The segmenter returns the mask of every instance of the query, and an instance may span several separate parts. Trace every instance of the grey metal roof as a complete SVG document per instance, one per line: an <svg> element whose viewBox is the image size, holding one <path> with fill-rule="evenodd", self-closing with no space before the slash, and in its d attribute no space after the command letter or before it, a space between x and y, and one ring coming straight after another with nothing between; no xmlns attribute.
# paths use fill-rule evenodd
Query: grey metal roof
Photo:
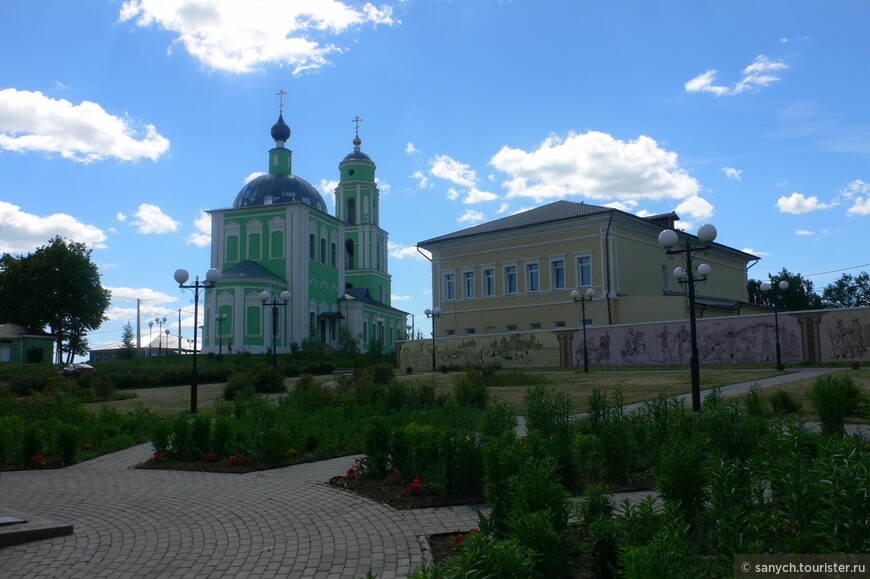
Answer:
<svg viewBox="0 0 870 579"><path fill-rule="evenodd" d="M616 211L614 208L571 202L562 200L503 218L445 235L420 242L416 245L423 247L427 245L460 238L514 229L591 215Z"/></svg>
<svg viewBox="0 0 870 579"><path fill-rule="evenodd" d="M0 339L20 339L26 337L49 338L53 338L57 337L47 332L16 324L6 323L8 324L0 324Z"/></svg>
<svg viewBox="0 0 870 579"><path fill-rule="evenodd" d="M222 277L239 277L262 278L270 278L282 281L285 281L262 266L250 260L246 260L227 269L222 272Z"/></svg>
<svg viewBox="0 0 870 579"><path fill-rule="evenodd" d="M349 299L353 299L382 309L394 311L401 314L406 314L408 313L380 302L372 298L368 288L363 287L359 288L345 288L343 295L339 297L339 301L346 301Z"/></svg>
<svg viewBox="0 0 870 579"><path fill-rule="evenodd" d="M266 174L258 177L246 184L237 196L233 206L236 208L298 202L310 205L324 212L328 212L326 204L318 191L309 183L303 179L294 175L274 174Z"/></svg>

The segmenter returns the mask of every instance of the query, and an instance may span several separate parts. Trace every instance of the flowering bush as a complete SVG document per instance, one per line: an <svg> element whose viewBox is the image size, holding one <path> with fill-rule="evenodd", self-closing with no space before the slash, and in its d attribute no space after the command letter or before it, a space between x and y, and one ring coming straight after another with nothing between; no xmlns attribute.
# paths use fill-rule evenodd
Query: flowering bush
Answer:
<svg viewBox="0 0 870 579"><path fill-rule="evenodd" d="M357 458L354 462L353 466L347 470L347 478L351 479L355 479L365 475L369 470L369 465L366 459L364 457L363 459Z"/></svg>
<svg viewBox="0 0 870 579"><path fill-rule="evenodd" d="M404 487L404 490L412 494L421 494L423 489L422 488L423 482L427 479L420 477L415 477L409 484Z"/></svg>
<svg viewBox="0 0 870 579"><path fill-rule="evenodd" d="M236 453L228 458L226 462L228 466L235 466L248 465L253 461L249 455L240 452L236 452Z"/></svg>
<svg viewBox="0 0 870 579"><path fill-rule="evenodd" d="M91 443L87 443L83 445L83 449L85 452L92 451L94 447L93 446Z"/></svg>
<svg viewBox="0 0 870 579"><path fill-rule="evenodd" d="M292 448L287 451L287 454L292 457L298 454L298 450L294 448Z"/></svg>
<svg viewBox="0 0 870 579"><path fill-rule="evenodd" d="M45 455L41 454L37 454L31 458L29 463L31 467L40 467L45 464L47 460Z"/></svg>
<svg viewBox="0 0 870 579"><path fill-rule="evenodd" d="M217 460L218 459L218 455L214 452L206 452L202 455L202 459L208 462L213 462Z"/></svg>
<svg viewBox="0 0 870 579"><path fill-rule="evenodd" d="M165 461L168 457L168 453L164 452L156 451L152 456L152 461L157 462Z"/></svg>

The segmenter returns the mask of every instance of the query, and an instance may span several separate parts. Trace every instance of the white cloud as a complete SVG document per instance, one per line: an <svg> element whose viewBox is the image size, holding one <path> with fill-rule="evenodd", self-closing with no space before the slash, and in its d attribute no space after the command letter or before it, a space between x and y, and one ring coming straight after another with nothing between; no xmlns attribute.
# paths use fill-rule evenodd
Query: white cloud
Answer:
<svg viewBox="0 0 870 579"><path fill-rule="evenodd" d="M701 197L693 196L680 203L675 209L676 214L685 214L692 219L708 219L713 216L713 205Z"/></svg>
<svg viewBox="0 0 870 579"><path fill-rule="evenodd" d="M530 197L539 202L549 199L559 199L574 195L600 200L652 199L657 200L666 198L683 199L696 195L700 188L698 182L679 166L677 154L663 149L650 137L640 136L637 140L625 142L602 132L591 131L581 134L572 132L564 139L552 134L536 150L530 151L505 146L490 160L490 164L510 175L510 179L502 184L508 190L507 197Z"/></svg>
<svg viewBox="0 0 870 579"><path fill-rule="evenodd" d="M853 205L847 210L847 214L862 215L870 215L870 184L860 180L854 180L843 190L842 194L847 199L854 200Z"/></svg>
<svg viewBox="0 0 870 579"><path fill-rule="evenodd" d="M401 295L391 294L391 300L394 301L403 301L412 300L411 296Z"/></svg>
<svg viewBox="0 0 870 579"><path fill-rule="evenodd" d="M124 222L127 220L127 216L124 213L118 212L115 217L116 220L120 222Z"/></svg>
<svg viewBox="0 0 870 579"><path fill-rule="evenodd" d="M479 190L475 188L473 188L468 191L467 197L463 201L463 203L468 204L481 203L479 202L491 201L497 199L497 195L493 193Z"/></svg>
<svg viewBox="0 0 870 579"><path fill-rule="evenodd" d="M113 157L125 161L134 161L144 158L156 160L169 150L169 141L158 133L153 125L148 124L140 128L144 135L139 133L130 119L117 117L108 113L97 103L85 101L77 105L62 99L58 100L45 96L40 92L22 91L12 88L0 90L0 148L12 151L37 151L59 154L63 157L78 162L87 163Z"/></svg>
<svg viewBox="0 0 870 579"><path fill-rule="evenodd" d="M770 255L770 253L768 252L756 250L755 250L751 248L747 247L740 250L746 253L754 255L760 257L765 257Z"/></svg>
<svg viewBox="0 0 870 579"><path fill-rule="evenodd" d="M266 174L266 173L259 171L255 171L246 176L243 181L246 184L259 177Z"/></svg>
<svg viewBox="0 0 870 579"><path fill-rule="evenodd" d="M318 190L326 203L330 213L335 214L335 190L338 186L339 182L336 180L321 179L318 188ZM389 185L383 185L387 188L387 192L389 189Z"/></svg>
<svg viewBox="0 0 870 579"><path fill-rule="evenodd" d="M388 243L388 249L389 255L398 259L403 259L408 257L424 261L427 259L417 250L417 246L406 246L390 241ZM431 257L431 254L425 250L420 250Z"/></svg>
<svg viewBox="0 0 870 579"><path fill-rule="evenodd" d="M467 165L453 159L448 155L439 155L430 161L432 175L448 181L454 184L467 188L471 188L475 186L477 178L476 172Z"/></svg>
<svg viewBox="0 0 870 579"><path fill-rule="evenodd" d="M820 202L818 196L813 196L807 197L800 193L795 192L790 197L782 196L777 200L777 205L782 213L800 214L829 208L838 204L836 203L825 204Z"/></svg>
<svg viewBox="0 0 870 579"><path fill-rule="evenodd" d="M33 251L38 247L47 244L52 237L59 236L97 248L106 247L103 243L108 237L100 228L83 223L73 216L61 213L44 216L39 216L21 211L20 207L4 201L0 201L0 253L25 253Z"/></svg>
<svg viewBox="0 0 870 579"><path fill-rule="evenodd" d="M194 220L194 226L196 227L197 231L189 235L187 240L187 244L192 244L201 247L209 246L211 242L211 216L201 209L199 217Z"/></svg>
<svg viewBox="0 0 870 579"><path fill-rule="evenodd" d="M179 228L180 223L167 215L156 205L142 203L139 207L135 214L136 220L130 222L136 226L139 233L148 234L160 234L174 231Z"/></svg>
<svg viewBox="0 0 870 579"><path fill-rule="evenodd" d="M135 302L138 298L142 303L151 305L175 302L180 298L159 291L148 288L110 287L105 288L111 291L113 301L120 301Z"/></svg>
<svg viewBox="0 0 870 579"><path fill-rule="evenodd" d="M456 221L461 222L477 223L486 220L485 216L482 212L470 209L467 209Z"/></svg>
<svg viewBox="0 0 870 579"><path fill-rule="evenodd" d="M626 212L632 212L639 202L632 200L627 200L625 201L616 201L604 204L605 207L609 207ZM645 210L641 210L637 215L643 217L647 215L651 215L651 212Z"/></svg>
<svg viewBox="0 0 870 579"><path fill-rule="evenodd" d="M407 142L405 148L405 152L410 155L411 155L418 152L418 150L414 144L413 142Z"/></svg>
<svg viewBox="0 0 870 579"><path fill-rule="evenodd" d="M510 205L511 204L504 202L506 203L501 203L497 212L499 214L505 213L509 209Z"/></svg>
<svg viewBox="0 0 870 579"><path fill-rule="evenodd" d="M730 167L723 167L722 170L725 175L730 178L737 180L742 180L742 170Z"/></svg>
<svg viewBox="0 0 870 579"><path fill-rule="evenodd" d="M713 84L717 73L715 69L708 70L685 83L684 87L687 92L708 92L718 96L726 95L730 96L764 87L780 79L778 73L790 67L782 61L775 61L762 54L757 56L754 61L743 70L741 79L732 87Z"/></svg>
<svg viewBox="0 0 870 579"><path fill-rule="evenodd" d="M431 187L428 178L425 174L420 171L416 171L412 176L414 178L418 180L418 187L422 189L427 187Z"/></svg>
<svg viewBox="0 0 870 579"><path fill-rule="evenodd" d="M177 35L176 43L182 45L188 53L208 68L235 73L249 73L269 64L293 67L293 74L327 65L331 54L345 50L328 42L330 38L364 25L399 24L392 14L392 6L386 5L379 8L368 2L358 8L336 0L289 1L283 0L260 0L256 2L240 2L232 0L128 0L120 8L120 21L134 21L140 27L156 25Z"/></svg>
<svg viewBox="0 0 870 579"><path fill-rule="evenodd" d="M808 230L803 229L799 229L795 231L795 234L801 236L810 236L815 235L815 232Z"/></svg>
<svg viewBox="0 0 870 579"><path fill-rule="evenodd" d="M449 187L447 194L447 198L451 200L455 200L459 197L459 193L456 189L451 187L450 189Z"/></svg>

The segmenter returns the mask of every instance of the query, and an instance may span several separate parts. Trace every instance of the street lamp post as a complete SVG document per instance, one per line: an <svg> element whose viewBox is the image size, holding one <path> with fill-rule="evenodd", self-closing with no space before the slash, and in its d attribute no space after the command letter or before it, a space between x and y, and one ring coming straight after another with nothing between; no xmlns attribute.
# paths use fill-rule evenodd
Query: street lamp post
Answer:
<svg viewBox="0 0 870 579"><path fill-rule="evenodd" d="M778 309L775 300L772 299L775 318L775 337L776 359L776 366L778 370L782 370L783 366L781 360L781 350L779 337L778 314ZM781 280L778 285L779 291L773 291L771 295L775 295L788 290L789 284L787 280ZM760 289L763 293L768 294L772 289L770 284L766 282L761 284Z"/></svg>
<svg viewBox="0 0 870 579"><path fill-rule="evenodd" d="M691 389L693 411L698 412L701 408L699 355L698 351L695 297L695 284L706 280L711 271L711 267L707 264L701 264L697 267L693 266L693 256L699 252L705 252L710 249L717 235L717 230L713 225L705 224L700 227L697 233L697 239L701 244L693 243L691 236L685 235L684 240L681 244L677 233L671 229L663 230L658 237L659 244L665 249L668 255L681 255L686 263L686 267L677 267L673 272L679 283L686 284L689 304L690 322L691 355L690 359ZM695 273L700 274L698 278Z"/></svg>
<svg viewBox="0 0 870 579"><path fill-rule="evenodd" d="M158 325L158 356L162 356L162 345L163 325L167 319L166 317L162 318L162 319L158 317L154 319L154 323Z"/></svg>
<svg viewBox="0 0 870 579"><path fill-rule="evenodd" d="M570 296L575 303L580 302L582 314L583 348L584 373L588 373L589 369L588 356L586 329L586 323L585 302L593 300L596 291L592 288L588 288L582 295L577 289L570 291Z"/></svg>
<svg viewBox="0 0 870 579"><path fill-rule="evenodd" d="M194 415L197 411L197 346L198 324L198 306L200 299L200 290L206 290L214 288L221 278L221 272L215 268L211 268L206 272L205 281L200 281L197 275L193 284L184 285L189 279L189 272L184 269L177 269L174 275L175 281L179 284L179 288L186 289L192 289L194 294L194 327L193 350L193 364L191 382L190 405L190 413Z"/></svg>
<svg viewBox="0 0 870 579"><path fill-rule="evenodd" d="M169 329L165 329L164 332L167 337L167 351L166 355L169 355L168 350L169 350L170 338L171 331Z"/></svg>
<svg viewBox="0 0 870 579"><path fill-rule="evenodd" d="M227 314L216 314L215 319L218 325L219 350L219 355L222 355L222 327L223 323L227 318Z"/></svg>
<svg viewBox="0 0 870 579"><path fill-rule="evenodd" d="M148 324L149 328L149 338L148 353L148 357L150 358L152 354L152 335L151 333L154 322L149 320Z"/></svg>
<svg viewBox="0 0 870 579"><path fill-rule="evenodd" d="M276 346L278 319L278 307L286 307L291 297L290 291L285 291L280 294L280 302L275 298L271 297L269 292L265 290L259 294L259 298L263 304L264 309L268 306L272 306L272 349L273 359L272 361L273 367L277 367L277 359Z"/></svg>
<svg viewBox="0 0 870 579"><path fill-rule="evenodd" d="M431 319L432 323L432 371L435 372L436 370L436 354L435 331L435 325L436 319L441 315L442 311L441 307L436 307L433 309L426 309L424 313L425 313L426 317Z"/></svg>

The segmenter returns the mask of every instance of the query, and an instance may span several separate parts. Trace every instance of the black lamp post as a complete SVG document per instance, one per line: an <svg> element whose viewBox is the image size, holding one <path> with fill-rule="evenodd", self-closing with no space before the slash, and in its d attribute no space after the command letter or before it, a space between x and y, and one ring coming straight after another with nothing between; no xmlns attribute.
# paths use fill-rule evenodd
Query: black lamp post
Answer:
<svg viewBox="0 0 870 579"><path fill-rule="evenodd" d="M280 294L280 303L277 298L273 298L268 291L264 291L259 294L259 298L263 304L264 309L268 306L272 306L272 349L273 359L272 361L273 367L277 367L277 359L276 346L278 319L278 307L286 307L291 297L290 291L285 291Z"/></svg>
<svg viewBox="0 0 870 579"><path fill-rule="evenodd" d="M151 331L154 324L153 320L148 322L149 330L149 338L148 357L150 358L152 354L152 336Z"/></svg>
<svg viewBox="0 0 870 579"><path fill-rule="evenodd" d="M436 370L436 354L435 331L435 325L436 319L441 315L442 311L441 307L436 307L433 309L426 309L424 313L425 313L426 317L431 319L432 323L432 371L435 372Z"/></svg>
<svg viewBox="0 0 870 579"><path fill-rule="evenodd" d="M775 336L776 358L776 363L777 369L781 370L783 367L781 360L781 350L779 337L778 316L778 311L775 299L772 299L775 318ZM778 283L779 291L773 291L772 295L780 294L788 289L789 285L788 281L783 280ZM766 282L761 284L760 289L763 293L768 294L772 289L770 284Z"/></svg>
<svg viewBox="0 0 870 579"><path fill-rule="evenodd" d="M222 355L222 334L223 330L222 329L223 323L227 318L227 314L216 314L215 319L218 325L219 350L219 355Z"/></svg>
<svg viewBox="0 0 870 579"><path fill-rule="evenodd" d="M570 296L575 303L580 302L581 306L582 316L583 342L584 373L588 373L589 369L586 328L586 323L585 302L593 300L596 291L592 288L588 288L582 295L577 289L570 291Z"/></svg>
<svg viewBox="0 0 870 579"><path fill-rule="evenodd" d="M697 233L697 239L701 244L694 243L689 235L684 235L684 241L680 244L678 234L673 229L667 229L661 232L658 237L659 244L665 249L668 255L680 255L685 259L686 267L679 267L674 270L674 274L680 283L686 284L689 304L690 318L691 352L690 362L692 403L693 411L697 412L701 410L699 357L697 341L696 311L695 302L695 283L705 281L712 268L706 264L701 264L697 267L693 266L694 253L705 252L711 248L711 244L718 234L714 225L706 224L700 227ZM700 274L698 278L695 273Z"/></svg>
<svg viewBox="0 0 870 579"><path fill-rule="evenodd" d="M184 285L189 279L189 274L187 270L183 269L177 269L173 277L181 289L192 289L194 294L193 302L194 304L194 327L193 350L193 364L191 382L190 405L190 413L194 415L197 411L197 346L198 324L198 307L200 300L200 290L206 290L214 288L221 278L221 273L218 269L210 268L206 274L206 280L201 282L197 275L193 284Z"/></svg>

